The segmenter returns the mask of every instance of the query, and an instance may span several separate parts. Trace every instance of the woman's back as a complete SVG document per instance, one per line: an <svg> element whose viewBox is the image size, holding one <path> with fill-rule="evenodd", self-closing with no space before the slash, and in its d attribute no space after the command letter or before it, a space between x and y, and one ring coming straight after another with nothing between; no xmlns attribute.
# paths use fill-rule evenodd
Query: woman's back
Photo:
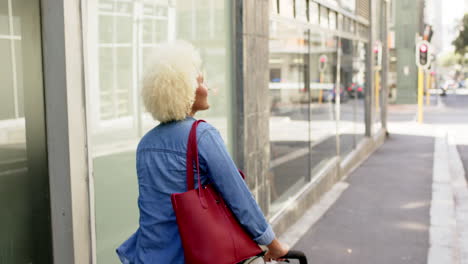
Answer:
<svg viewBox="0 0 468 264"><path fill-rule="evenodd" d="M138 203L140 211L140 227L132 237L117 250L121 258L128 258L129 263L167 263L180 264L184 263L182 247L175 216L169 196L174 193L181 193L187 191L186 176L186 151L188 136L191 126L195 119L189 117L182 121L161 124L150 131L141 139L137 151L137 169L139 188L139 194ZM205 132L213 128L210 124L203 123L197 128L198 138ZM200 160L202 184L209 180L206 176L204 162Z"/></svg>

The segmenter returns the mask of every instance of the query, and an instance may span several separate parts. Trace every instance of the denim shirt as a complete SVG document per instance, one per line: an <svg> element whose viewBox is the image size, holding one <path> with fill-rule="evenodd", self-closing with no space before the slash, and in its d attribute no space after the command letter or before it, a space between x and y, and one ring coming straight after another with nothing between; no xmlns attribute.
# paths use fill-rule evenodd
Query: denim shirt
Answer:
<svg viewBox="0 0 468 264"><path fill-rule="evenodd" d="M139 227L135 233L117 249L117 253L122 263L127 264L153 263L184 264L184 258L182 245L170 197L174 193L182 193L187 191L186 174L186 155L188 135L195 118L188 117L184 120L160 124L148 132L141 140L137 149L137 170L139 189L138 205L140 210ZM258 244L267 245L274 239L275 235L232 160L218 131L210 124L201 122L197 129L197 135L201 180L202 184L212 183L221 195L241 224ZM195 172L195 185L197 189L197 176Z"/></svg>

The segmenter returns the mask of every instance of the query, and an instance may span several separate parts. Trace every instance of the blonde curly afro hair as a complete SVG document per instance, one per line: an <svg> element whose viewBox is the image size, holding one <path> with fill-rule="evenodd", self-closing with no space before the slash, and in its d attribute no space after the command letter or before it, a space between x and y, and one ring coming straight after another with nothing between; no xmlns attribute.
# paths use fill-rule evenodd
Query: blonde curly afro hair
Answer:
<svg viewBox="0 0 468 264"><path fill-rule="evenodd" d="M142 83L142 89L141 93L146 110L151 114L154 119L163 123L171 121L182 120L191 112L191 108L194 102L195 94L195 90L197 86L197 77L200 71L201 60L198 51L190 43L182 41L172 42L159 45L154 49L143 74Z"/></svg>

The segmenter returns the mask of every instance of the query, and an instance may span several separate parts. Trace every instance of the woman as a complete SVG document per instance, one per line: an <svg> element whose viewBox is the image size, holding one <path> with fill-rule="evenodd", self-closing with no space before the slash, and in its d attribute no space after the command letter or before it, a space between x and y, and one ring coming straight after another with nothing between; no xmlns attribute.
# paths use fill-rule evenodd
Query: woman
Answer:
<svg viewBox="0 0 468 264"><path fill-rule="evenodd" d="M187 184L185 163L187 139L196 113L208 109L208 90L199 71L201 60L193 46L183 41L159 46L156 55L151 59L143 78L142 96L145 107L160 124L148 132L141 140L137 149L137 170L139 186L139 194L138 203L140 211L139 229L117 249L117 253L123 264L149 263L184 264L184 258L182 245L175 216L170 199L171 194L185 192ZM275 237L273 230L266 220L228 153L219 132L210 124L202 123L197 127L197 134L202 184L212 182L243 226L257 243L269 247L264 259L268 261L285 255L288 251Z"/></svg>

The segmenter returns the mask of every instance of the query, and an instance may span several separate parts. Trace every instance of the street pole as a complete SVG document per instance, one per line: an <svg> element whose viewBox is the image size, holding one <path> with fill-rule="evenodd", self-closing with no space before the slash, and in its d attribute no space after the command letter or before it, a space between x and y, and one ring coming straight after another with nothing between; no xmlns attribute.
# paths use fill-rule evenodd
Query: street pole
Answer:
<svg viewBox="0 0 468 264"><path fill-rule="evenodd" d="M378 112L380 108L380 88L380 74L379 69L376 69L375 72L375 108L376 112Z"/></svg>
<svg viewBox="0 0 468 264"><path fill-rule="evenodd" d="M388 98L389 94L388 81L389 61L388 32L388 24L390 8L388 7L390 6L389 1L382 1L383 7L382 13L383 18L382 29L382 37L383 41L382 52L382 63L381 86L381 91L383 95L382 97L381 120L382 126L385 131L388 132L387 125Z"/></svg>
<svg viewBox="0 0 468 264"><path fill-rule="evenodd" d="M423 101L424 77L424 73L422 67L418 67L418 123L423 123Z"/></svg>
<svg viewBox="0 0 468 264"><path fill-rule="evenodd" d="M373 106L373 96L374 72L374 62L373 58L374 54L373 51L374 39L374 30L375 24L374 13L376 9L376 1L368 0L369 6L369 20L370 20L368 32L368 39L366 61L366 69L369 74L366 74L365 101L365 137L372 137L373 118L372 114Z"/></svg>
<svg viewBox="0 0 468 264"><path fill-rule="evenodd" d="M323 98L323 91L321 87L319 90L319 96L318 103L321 104L322 104ZM320 84L323 84L324 80L324 75L323 71L320 71Z"/></svg>
<svg viewBox="0 0 468 264"><path fill-rule="evenodd" d="M430 91L432 83L432 78L430 77L432 77L429 70L428 72L427 70L426 75L426 104L427 106L430 105Z"/></svg>

